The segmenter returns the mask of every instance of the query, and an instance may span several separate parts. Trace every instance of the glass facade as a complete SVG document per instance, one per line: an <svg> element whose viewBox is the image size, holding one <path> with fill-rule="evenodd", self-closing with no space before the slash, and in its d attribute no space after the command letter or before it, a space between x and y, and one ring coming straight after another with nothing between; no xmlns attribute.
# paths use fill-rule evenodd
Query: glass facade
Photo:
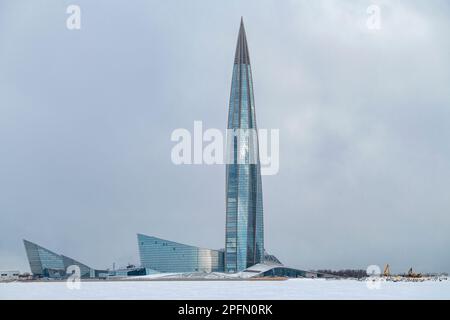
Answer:
<svg viewBox="0 0 450 320"><path fill-rule="evenodd" d="M94 277L97 275L96 274L95 270L86 265L75 260L69 257L62 255L61 254L66 271L69 266L73 265L77 265L80 269L80 274L82 278Z"/></svg>
<svg viewBox="0 0 450 320"><path fill-rule="evenodd" d="M312 277L307 275L311 273L309 273L305 271L291 268L283 267L275 267L271 269L260 274L259 276L264 277L282 277L295 278L299 278Z"/></svg>
<svg viewBox="0 0 450 320"><path fill-rule="evenodd" d="M98 271L91 268L86 265L66 256L55 253L30 241L24 240L24 244L27 256L32 274L37 277L62 278L67 276L66 271L69 266L75 265L80 268L80 274L82 278L95 277Z"/></svg>
<svg viewBox="0 0 450 320"><path fill-rule="evenodd" d="M62 277L65 273L64 263L61 256L51 251L31 242L24 240L25 249L30 266L31 271L34 276L47 277Z"/></svg>
<svg viewBox="0 0 450 320"><path fill-rule="evenodd" d="M275 264L282 265L281 261L273 255L269 254L266 251L264 254L264 263L267 264Z"/></svg>
<svg viewBox="0 0 450 320"><path fill-rule="evenodd" d="M256 120L252 75L247 42L244 26L241 20L233 70L227 129L238 133L227 140L227 156L228 162L226 166L226 221L225 272L238 272L263 261L264 254L262 189ZM241 133L246 129L257 136L253 140L249 135ZM254 161L249 160L254 156Z"/></svg>
<svg viewBox="0 0 450 320"><path fill-rule="evenodd" d="M224 264L223 251L200 248L158 238L141 234L137 234L140 258L142 267L148 268L156 271L163 272L177 273L186 272L224 272Z"/></svg>

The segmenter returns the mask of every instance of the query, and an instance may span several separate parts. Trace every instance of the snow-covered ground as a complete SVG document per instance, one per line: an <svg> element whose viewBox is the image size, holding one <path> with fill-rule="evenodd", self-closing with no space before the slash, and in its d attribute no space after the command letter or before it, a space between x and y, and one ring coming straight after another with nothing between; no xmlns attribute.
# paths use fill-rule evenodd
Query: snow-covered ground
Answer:
<svg viewBox="0 0 450 320"><path fill-rule="evenodd" d="M379 289L370 289L365 281L344 280L297 279L291 279L284 281L114 281L82 282L79 289L69 289L65 282L56 282L0 283L0 299L450 299L450 281L430 281L417 283L409 282L382 282Z"/></svg>

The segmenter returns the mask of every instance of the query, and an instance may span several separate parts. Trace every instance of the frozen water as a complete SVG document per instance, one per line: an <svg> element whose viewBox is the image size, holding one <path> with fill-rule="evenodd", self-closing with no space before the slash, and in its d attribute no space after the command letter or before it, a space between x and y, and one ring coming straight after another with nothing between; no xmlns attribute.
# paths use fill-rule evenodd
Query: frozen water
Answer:
<svg viewBox="0 0 450 320"><path fill-rule="evenodd" d="M381 282L379 289L374 288L370 289L365 281L347 280L296 279L291 279L284 281L179 281L175 280L167 281L98 281L82 282L79 289L69 289L65 282L26 282L0 283L0 299L450 299L450 281L428 281L415 283L411 282Z"/></svg>

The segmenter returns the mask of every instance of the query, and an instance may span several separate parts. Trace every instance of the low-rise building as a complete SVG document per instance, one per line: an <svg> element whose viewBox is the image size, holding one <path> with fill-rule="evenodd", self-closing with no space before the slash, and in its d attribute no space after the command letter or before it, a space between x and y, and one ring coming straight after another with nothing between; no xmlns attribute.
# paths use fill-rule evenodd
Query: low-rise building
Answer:
<svg viewBox="0 0 450 320"><path fill-rule="evenodd" d="M24 244L31 271L34 278L44 278L61 279L66 278L71 275L75 271L74 267L78 267L80 278L95 278L99 277L99 274L106 271L94 269L76 260L66 256L58 254L36 244L26 240L24 240Z"/></svg>
<svg viewBox="0 0 450 320"><path fill-rule="evenodd" d="M18 271L0 271L0 282L14 281L19 280L20 272Z"/></svg>

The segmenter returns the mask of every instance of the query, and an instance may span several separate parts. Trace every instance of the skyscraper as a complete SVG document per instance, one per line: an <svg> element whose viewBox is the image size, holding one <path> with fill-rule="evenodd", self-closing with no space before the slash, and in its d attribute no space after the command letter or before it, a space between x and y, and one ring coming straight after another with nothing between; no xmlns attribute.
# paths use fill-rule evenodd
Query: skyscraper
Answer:
<svg viewBox="0 0 450 320"><path fill-rule="evenodd" d="M264 251L263 205L262 196L261 169L259 154L259 144L256 120L252 75L247 41L242 18L241 20L233 68L227 130L226 175L226 206L225 249L213 250L142 234L137 235L141 267L128 266L124 269L104 270L93 269L69 257L55 253L34 243L24 240L24 244L32 273L35 277L62 278L69 277L73 266L78 266L82 278L94 277L98 278L136 276L147 274L162 273L161 278L173 279L178 278L201 279L244 279L256 277L323 277L327 275L286 267L274 256ZM237 275L224 275L223 271L231 273L244 271Z"/></svg>
<svg viewBox="0 0 450 320"><path fill-rule="evenodd" d="M232 79L227 129L232 132L240 132L228 139L226 174L226 231L225 258L225 272L238 272L263 261L264 253L263 226L263 212L262 191L256 119L252 76L246 35L242 18L241 22L235 55ZM243 131L250 132L250 134L242 134Z"/></svg>

